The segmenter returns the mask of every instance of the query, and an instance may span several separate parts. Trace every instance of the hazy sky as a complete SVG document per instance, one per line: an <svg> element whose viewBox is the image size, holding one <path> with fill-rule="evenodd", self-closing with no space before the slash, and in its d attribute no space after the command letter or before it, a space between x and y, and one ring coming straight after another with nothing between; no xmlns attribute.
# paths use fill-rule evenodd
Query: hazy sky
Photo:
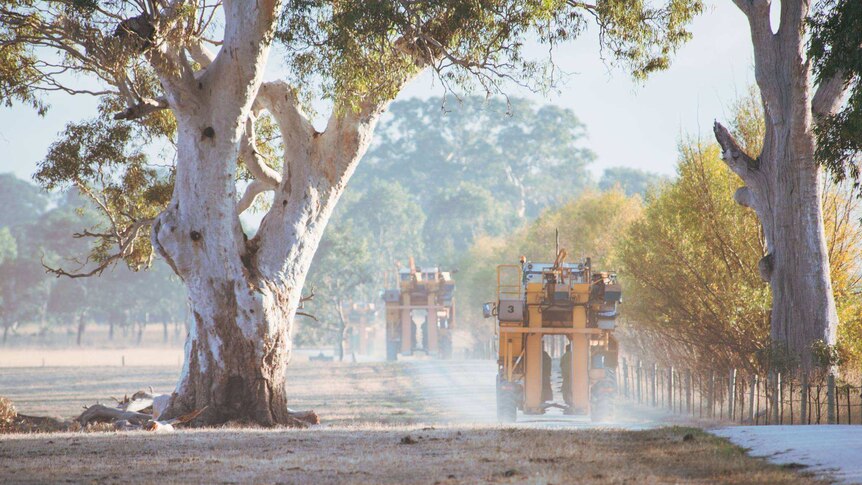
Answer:
<svg viewBox="0 0 862 485"><path fill-rule="evenodd" d="M693 40L679 51L668 71L653 75L645 84L635 84L626 72L606 66L600 59L595 34L589 32L576 41L564 46L555 53L555 59L563 72L569 73L560 93L546 97L512 88L510 94L534 98L537 102L552 103L571 108L586 125L589 133L588 145L599 157L591 168L598 173L605 167L621 165L641 168L667 174L674 174L677 144L682 134L711 137L712 120L726 118L728 107L753 83L752 56L747 22L730 0L708 0L706 12L692 24ZM0 108L0 172L12 171L20 177L29 178L51 143L67 122L95 115L96 100L88 97L56 94L50 97L51 111L42 119L27 107ZM404 90L398 99L441 95L440 86L432 84L430 75L418 79ZM277 77L277 64L271 65L267 78Z"/></svg>

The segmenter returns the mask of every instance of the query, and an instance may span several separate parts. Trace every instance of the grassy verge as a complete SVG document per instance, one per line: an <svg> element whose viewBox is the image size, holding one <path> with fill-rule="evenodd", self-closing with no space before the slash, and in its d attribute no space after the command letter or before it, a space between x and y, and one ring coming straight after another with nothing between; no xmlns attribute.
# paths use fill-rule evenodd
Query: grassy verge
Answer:
<svg viewBox="0 0 862 485"><path fill-rule="evenodd" d="M367 425L307 430L197 430L164 435L140 433L104 433L36 435L8 435L0 438L0 483L38 483L62 481L115 483L188 482L239 483L329 483L350 484L373 483L444 484L477 483L675 483L782 484L817 483L799 472L749 457L739 448L694 428L674 427L643 431L600 430L561 430L510 428L403 426L387 427Z"/></svg>

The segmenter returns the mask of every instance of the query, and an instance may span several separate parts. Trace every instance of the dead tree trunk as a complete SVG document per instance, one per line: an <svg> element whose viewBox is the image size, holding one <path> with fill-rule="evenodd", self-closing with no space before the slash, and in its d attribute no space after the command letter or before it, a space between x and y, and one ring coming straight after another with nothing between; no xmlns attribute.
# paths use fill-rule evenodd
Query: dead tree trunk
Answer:
<svg viewBox="0 0 862 485"><path fill-rule="evenodd" d="M784 349L807 370L812 366L812 344L818 340L834 345L838 320L833 297L821 204L822 170L814 160L815 137L812 127L814 114L832 110L839 103L843 87L832 80L821 85L816 95L812 95L811 66L805 55L804 23L810 3L803 0L782 0L780 29L774 34L770 21L770 2L766 0L733 0L749 20L755 57L755 75L762 97L766 129L761 154L746 154L728 130L717 122L714 131L726 163L746 183L734 195L739 204L754 209L763 227L768 252L759 263L760 274L772 290L771 337L774 343Z"/></svg>

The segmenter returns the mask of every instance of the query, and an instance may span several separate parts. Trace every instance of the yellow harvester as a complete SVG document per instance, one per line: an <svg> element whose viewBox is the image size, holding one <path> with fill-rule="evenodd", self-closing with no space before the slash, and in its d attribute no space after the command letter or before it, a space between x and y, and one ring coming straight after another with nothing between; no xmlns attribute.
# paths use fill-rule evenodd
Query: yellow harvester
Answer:
<svg viewBox="0 0 862 485"><path fill-rule="evenodd" d="M616 372L618 357L618 345L613 335L621 297L621 289L614 273L593 272L589 258L579 263L564 263L565 249L559 251L553 263L528 262L523 256L519 265L500 265L497 269L497 302L485 304L484 311L486 317L496 316L498 342L497 412L500 422L515 422L518 408L525 414L542 414L551 407L562 408L566 414L590 414L594 421L612 418L616 391ZM560 356L562 404L554 402L554 394L551 388L552 359L546 349Z"/></svg>
<svg viewBox="0 0 862 485"><path fill-rule="evenodd" d="M409 268L403 268L398 271L397 288L385 290L383 296L386 312L386 334L387 360L392 361L397 360L397 354L408 356L418 351L425 355L443 358L450 358L452 354L452 331L455 321L454 296L455 284L449 271L442 271L438 268L420 268L416 267L411 256Z"/></svg>

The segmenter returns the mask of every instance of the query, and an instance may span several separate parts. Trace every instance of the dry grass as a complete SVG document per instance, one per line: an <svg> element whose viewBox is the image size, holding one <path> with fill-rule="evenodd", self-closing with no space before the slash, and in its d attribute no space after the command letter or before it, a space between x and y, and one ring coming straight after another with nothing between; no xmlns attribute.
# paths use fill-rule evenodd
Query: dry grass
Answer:
<svg viewBox="0 0 862 485"><path fill-rule="evenodd" d="M216 429L184 431L171 434L127 433L74 433L0 436L0 483L39 483L69 480L74 482L137 483L411 483L432 484L481 483L815 483L795 470L769 465L745 455L741 449L694 428L674 427L640 431L593 429L538 429L452 423L450 409L443 409L439 400L427 392L405 364L370 364L295 365L289 370L288 383L297 409L316 409L326 424L309 430ZM70 368L52 374L35 369L0 374L0 389L7 395L7 385L24 403L16 402L22 412L32 412L39 400L53 401L56 414L71 415L53 394L81 396L89 391L91 401L114 394L123 377L116 369L78 369L79 379ZM152 368L123 370L127 383L151 380L162 391L174 379L174 371ZM128 384L124 393L141 386Z"/></svg>
<svg viewBox="0 0 862 485"><path fill-rule="evenodd" d="M21 435L0 438L0 481L7 483L38 483L62 481L117 483L121 482L318 483L453 483L769 483L814 483L792 471L747 457L740 449L693 428L666 428L646 431L560 430L453 427L409 427L351 426L308 430L226 430L190 431L167 435L98 433L91 434Z"/></svg>

